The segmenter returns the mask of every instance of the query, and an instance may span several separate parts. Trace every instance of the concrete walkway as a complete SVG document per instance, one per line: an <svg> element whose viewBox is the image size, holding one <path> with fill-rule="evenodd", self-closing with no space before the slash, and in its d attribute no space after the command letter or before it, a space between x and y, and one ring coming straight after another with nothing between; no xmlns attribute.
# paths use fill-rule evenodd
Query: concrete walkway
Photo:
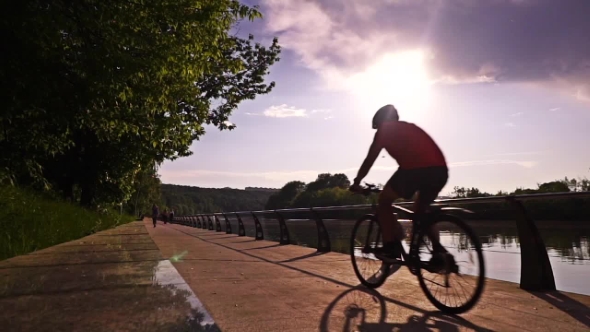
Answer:
<svg viewBox="0 0 590 332"><path fill-rule="evenodd" d="M0 331L212 331L216 330L206 312L200 308L200 303L169 261L164 259L145 228L142 221L125 225L80 239L0 262Z"/></svg>
<svg viewBox="0 0 590 332"><path fill-rule="evenodd" d="M146 219L33 253L0 262L0 330L5 331L219 331L422 331L590 331L590 297L567 293L535 294L520 290L516 284L491 280L487 284L484 296L476 308L460 317L451 317L440 314L424 296L416 280L402 267L375 293L359 287L348 256L336 253L317 255L314 249L266 241L169 224L153 228L150 220Z"/></svg>
<svg viewBox="0 0 590 332"><path fill-rule="evenodd" d="M337 253L315 254L315 249L292 245L280 246L275 242L263 241L178 225L147 229L165 257L178 257L173 263L223 331L474 331L590 331L590 297L562 292L543 294L530 293L519 289L517 284L489 279L481 301L473 310L458 317L450 317L440 314L429 302L419 287L417 279L402 267L376 292L370 292L361 287L352 269L349 256ZM365 323L360 322L358 313L365 314Z"/></svg>

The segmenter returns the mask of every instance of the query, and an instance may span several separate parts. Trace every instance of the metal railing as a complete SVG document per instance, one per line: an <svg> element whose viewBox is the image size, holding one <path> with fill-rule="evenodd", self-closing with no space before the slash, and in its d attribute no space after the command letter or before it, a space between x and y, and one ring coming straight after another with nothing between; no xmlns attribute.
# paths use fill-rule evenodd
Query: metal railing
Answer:
<svg viewBox="0 0 590 332"><path fill-rule="evenodd" d="M527 200L542 199L556 199L590 197L590 192L567 192L563 193L547 193L501 196L436 200L434 206L441 206L484 203L509 202L516 213L516 223L520 246L521 256L521 268L520 285L522 289L535 291L556 289L554 276L545 245L534 222L529 216L522 202ZM252 216L255 226L255 240L264 240L263 228L257 215L268 214L274 214L278 220L280 233L279 240L280 245L291 244L289 232L283 214L288 213L309 213L317 228L317 252L327 252L331 251L330 239L320 212L325 211L337 211L371 209L376 209L376 204L360 204L358 205L349 205L285 209L250 211L224 212L175 217L173 223L194 227L222 232L222 228L219 218L223 217L226 225L225 232L232 235L232 230L228 215L236 216L238 223L238 236L247 236L241 216L248 215ZM394 211L405 213L411 211L403 206L410 206L413 202L394 203Z"/></svg>

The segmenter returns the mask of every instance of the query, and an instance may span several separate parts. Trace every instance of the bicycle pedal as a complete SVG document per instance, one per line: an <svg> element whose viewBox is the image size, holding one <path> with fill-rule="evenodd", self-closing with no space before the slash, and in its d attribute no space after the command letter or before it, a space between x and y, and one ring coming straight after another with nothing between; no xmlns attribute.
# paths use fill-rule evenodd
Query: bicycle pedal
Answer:
<svg viewBox="0 0 590 332"><path fill-rule="evenodd" d="M381 257L383 258L378 258L383 262L389 264L399 264L403 262L401 258L391 258Z"/></svg>

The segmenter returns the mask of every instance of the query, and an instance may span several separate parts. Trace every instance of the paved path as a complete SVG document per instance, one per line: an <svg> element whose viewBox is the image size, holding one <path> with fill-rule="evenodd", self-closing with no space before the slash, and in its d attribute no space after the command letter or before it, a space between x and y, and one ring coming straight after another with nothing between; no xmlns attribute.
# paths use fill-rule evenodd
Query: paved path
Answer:
<svg viewBox="0 0 590 332"><path fill-rule="evenodd" d="M414 278L402 267L376 292L370 292L358 286L347 255L332 253L317 255L314 249L290 245L281 247L277 243L170 224L153 228L150 221L146 219L33 253L0 262L0 326L2 331L218 331L218 327L223 331L472 331L590 331L590 297L567 293L533 294L520 290L516 284L490 280L482 300L474 310L457 318L442 315L427 301ZM360 313L366 316L362 328L358 329Z"/></svg>
<svg viewBox="0 0 590 332"><path fill-rule="evenodd" d="M199 309L199 304L192 292L168 260L164 259L145 228L141 220L80 239L0 262L0 331L199 331L212 330L200 323L211 323L205 313Z"/></svg>
<svg viewBox="0 0 590 332"><path fill-rule="evenodd" d="M317 255L315 249L292 245L282 246L270 241L255 241L251 238L176 225L147 229L165 257L179 257L173 264L197 295L222 331L347 331L345 313L364 311L367 323L363 330L380 331L584 331L590 330L590 297L562 292L535 294L520 290L517 284L494 280L488 280L484 296L476 308L458 318L441 315L424 296L416 279L404 268L400 269L375 293L363 290L355 276L348 255L333 253ZM355 330L358 320L351 324L350 330Z"/></svg>

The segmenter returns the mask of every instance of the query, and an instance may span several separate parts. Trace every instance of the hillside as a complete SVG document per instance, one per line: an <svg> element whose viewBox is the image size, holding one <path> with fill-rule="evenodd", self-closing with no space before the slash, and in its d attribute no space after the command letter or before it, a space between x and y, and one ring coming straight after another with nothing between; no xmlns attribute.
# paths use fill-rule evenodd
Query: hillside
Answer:
<svg viewBox="0 0 590 332"><path fill-rule="evenodd" d="M161 184L161 193L162 201L166 207L173 207L177 215L182 215L226 211L228 212L237 211L262 210L269 198L273 193L272 191L265 191L245 190L225 188L221 189L211 188L205 188L167 184Z"/></svg>

